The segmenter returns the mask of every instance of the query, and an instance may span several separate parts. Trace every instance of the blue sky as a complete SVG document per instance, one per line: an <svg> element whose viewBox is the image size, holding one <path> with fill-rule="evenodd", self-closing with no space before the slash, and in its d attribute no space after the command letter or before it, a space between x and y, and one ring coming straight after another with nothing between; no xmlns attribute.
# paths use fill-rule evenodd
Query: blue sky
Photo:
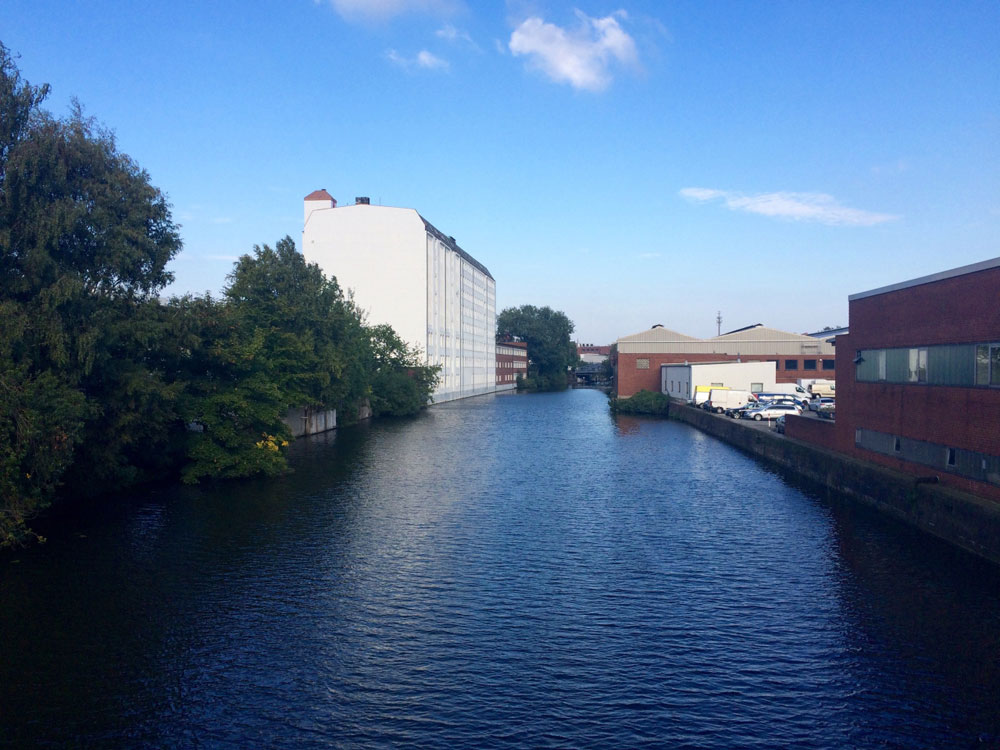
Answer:
<svg viewBox="0 0 1000 750"><path fill-rule="evenodd" d="M72 96L117 134L120 147L145 168L172 203L186 247L170 267L177 279L170 293L219 291L236 256L287 235L301 240L303 196L324 187L343 204L368 195L374 203L413 207L487 266L497 280L497 308L523 304L549 305L570 315L579 341L604 344L659 323L691 335L714 336L717 310L727 330L758 322L796 332L847 323L847 295L1000 255L1000 2L984 2L526 2L473 3L465 0L316 0L144 3L2 0L0 38L14 53L27 80L52 85L48 109L65 114Z"/></svg>

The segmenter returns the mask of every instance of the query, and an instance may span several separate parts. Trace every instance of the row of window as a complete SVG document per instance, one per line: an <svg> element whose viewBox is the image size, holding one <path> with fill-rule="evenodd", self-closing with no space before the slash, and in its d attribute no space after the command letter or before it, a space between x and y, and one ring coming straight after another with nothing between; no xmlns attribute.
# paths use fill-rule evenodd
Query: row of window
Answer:
<svg viewBox="0 0 1000 750"><path fill-rule="evenodd" d="M825 371L831 371L835 370L835 359L803 359L801 361L803 370L810 371L815 371L819 367ZM785 370L799 370L800 361L797 359L785 359L783 363ZM636 361L636 369L649 369L651 361L647 358L638 358ZM775 362L776 368L782 364L781 360L766 360Z"/></svg>
<svg viewBox="0 0 1000 750"><path fill-rule="evenodd" d="M501 368L512 369L510 368L519 369L526 369L528 363L524 360L516 361L506 361L498 360L496 363L497 367Z"/></svg>
<svg viewBox="0 0 1000 750"><path fill-rule="evenodd" d="M978 452L952 447L937 443L898 436L864 428L858 428L855 432L855 442L856 446L887 456L891 456L976 480L1000 485L1000 457Z"/></svg>
<svg viewBox="0 0 1000 750"><path fill-rule="evenodd" d="M919 347L858 350L856 360L856 381L861 382L913 383L955 386L1000 386L1000 343L984 344L959 344Z"/></svg>
<svg viewBox="0 0 1000 750"><path fill-rule="evenodd" d="M817 359L807 358L801 360L802 369L808 371L814 371L820 368L825 371L831 371L835 370L835 359ZM797 359L784 359L784 370L799 370L800 361ZM778 360L772 360L778 363Z"/></svg>

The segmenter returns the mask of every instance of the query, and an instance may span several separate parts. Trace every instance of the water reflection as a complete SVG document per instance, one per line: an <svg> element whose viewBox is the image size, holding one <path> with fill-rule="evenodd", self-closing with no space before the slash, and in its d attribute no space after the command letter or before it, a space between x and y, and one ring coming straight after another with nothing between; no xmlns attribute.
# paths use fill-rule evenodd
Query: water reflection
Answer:
<svg viewBox="0 0 1000 750"><path fill-rule="evenodd" d="M493 397L440 405L418 419L351 428L295 444L295 473L275 480L184 488L152 494L104 514L75 534L53 534L53 542L0 567L0 743L164 747L218 746L321 747L423 746L890 747L961 747L994 739L998 728L1000 583L996 570L877 515L796 484L684 424L609 415L602 393L581 392Z"/></svg>

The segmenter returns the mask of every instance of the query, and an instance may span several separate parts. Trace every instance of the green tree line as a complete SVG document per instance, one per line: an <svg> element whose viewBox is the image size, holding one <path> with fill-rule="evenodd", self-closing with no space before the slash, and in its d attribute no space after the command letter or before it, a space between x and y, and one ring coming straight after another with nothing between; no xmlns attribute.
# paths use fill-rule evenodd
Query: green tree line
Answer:
<svg viewBox="0 0 1000 750"><path fill-rule="evenodd" d="M32 539L28 521L52 502L97 496L145 482L178 478L187 481L277 474L286 470L285 448L291 435L281 419L292 406L337 410L340 423L351 422L362 405L370 405L375 416L414 414L426 405L437 381L437 369L422 366L423 358L387 326L368 326L354 302L314 264L307 264L290 238L255 248L237 261L221 297L187 296L161 301L158 296L173 279L166 266L182 247L165 195L152 185L148 174L118 148L112 134L74 107L69 115L58 119L41 107L49 88L25 82L6 47L0 42L0 548Z"/></svg>
<svg viewBox="0 0 1000 750"><path fill-rule="evenodd" d="M506 308L499 313L496 320L498 342L517 340L526 342L530 360L527 376L518 380L518 387L529 390L558 390L567 388L570 369L577 366L579 359L575 343L570 339L575 326L565 313L554 310L547 306L523 305L519 307Z"/></svg>

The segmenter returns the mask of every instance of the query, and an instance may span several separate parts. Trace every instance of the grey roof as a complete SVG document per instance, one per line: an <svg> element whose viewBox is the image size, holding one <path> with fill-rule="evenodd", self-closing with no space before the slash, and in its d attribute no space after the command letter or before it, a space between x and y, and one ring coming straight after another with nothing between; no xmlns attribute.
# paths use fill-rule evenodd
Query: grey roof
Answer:
<svg viewBox="0 0 1000 750"><path fill-rule="evenodd" d="M452 237L444 234L418 213L425 226L426 231L434 236L440 241L452 250L456 252L463 258L491 279L495 281L495 279L486 267L461 248Z"/></svg>

